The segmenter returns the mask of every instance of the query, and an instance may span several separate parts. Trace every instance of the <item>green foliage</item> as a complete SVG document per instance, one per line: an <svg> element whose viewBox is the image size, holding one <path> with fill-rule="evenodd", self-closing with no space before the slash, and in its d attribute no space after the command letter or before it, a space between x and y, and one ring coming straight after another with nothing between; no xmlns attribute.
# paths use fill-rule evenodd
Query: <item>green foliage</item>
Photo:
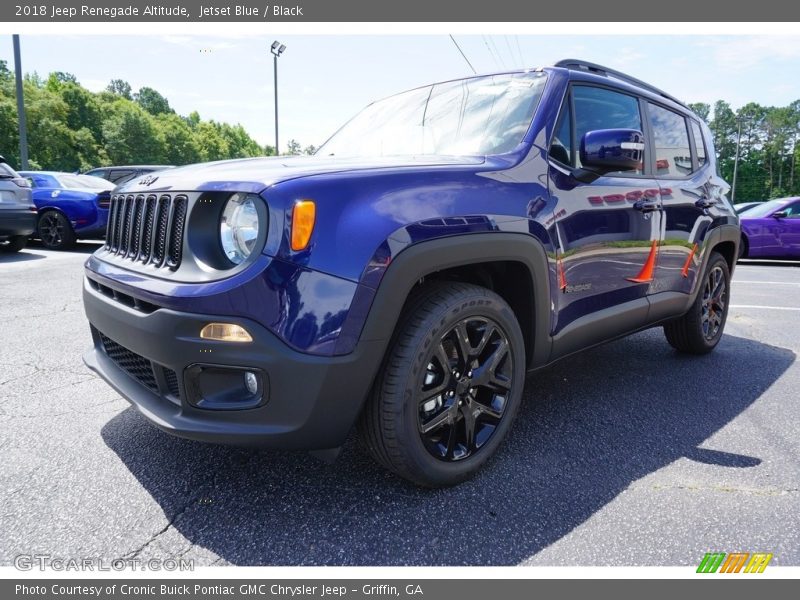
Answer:
<svg viewBox="0 0 800 600"><path fill-rule="evenodd" d="M800 195L800 99L785 107L765 107L751 102L734 112L725 101L717 101L714 106L712 119L708 122L714 138L720 175L732 184L736 158L737 140L739 148L739 160L736 179L735 202L764 200L782 197Z"/></svg>
<svg viewBox="0 0 800 600"><path fill-rule="evenodd" d="M106 89L109 93L117 95L129 100L133 100L131 85L127 82L120 79L112 79Z"/></svg>
<svg viewBox="0 0 800 600"><path fill-rule="evenodd" d="M301 146L298 141L294 139L290 139L287 144L287 153L290 155L299 155L301 152Z"/></svg>
<svg viewBox="0 0 800 600"><path fill-rule="evenodd" d="M152 115L156 115L175 112L171 108L166 98L157 91L149 87L143 87L134 95L134 99L141 107Z"/></svg>
<svg viewBox="0 0 800 600"><path fill-rule="evenodd" d="M73 74L56 72L43 79L35 73L27 75L24 80L25 103L28 126L29 159L30 167L66 171L85 170L102 165L147 163L180 165L206 161L274 154L274 149L260 147L241 126L202 120L196 111L185 117L177 115L165 97L153 88L143 87L133 95L130 84L122 80L113 80L103 92L94 93L81 86ZM14 76L4 60L0 62L0 151L12 165L19 166L19 141Z"/></svg>

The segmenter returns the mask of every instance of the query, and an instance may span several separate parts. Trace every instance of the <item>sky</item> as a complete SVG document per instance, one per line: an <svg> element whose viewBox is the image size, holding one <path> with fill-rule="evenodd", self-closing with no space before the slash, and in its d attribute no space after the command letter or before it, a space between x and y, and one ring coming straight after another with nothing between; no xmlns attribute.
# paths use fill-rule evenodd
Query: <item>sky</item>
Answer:
<svg viewBox="0 0 800 600"><path fill-rule="evenodd" d="M552 64L563 58L581 58L627 72L654 85L687 102L712 102L723 98L735 108L752 101L765 105L785 105L800 98L800 38L796 36L607 35L603 36L569 35L455 35L466 61L448 35L289 35L276 37L261 35L148 35L22 35L22 70L46 76L51 71L72 72L85 87L98 92L112 79L125 79L135 91L146 85L161 92L180 115L196 110L204 118L240 124L261 144L274 144L273 61L268 45L278 38L287 48L278 62L280 148L292 137L304 146L322 144L338 127L373 100L416 86L473 74L467 60L479 74ZM12 36L0 36L0 58L13 65Z"/></svg>

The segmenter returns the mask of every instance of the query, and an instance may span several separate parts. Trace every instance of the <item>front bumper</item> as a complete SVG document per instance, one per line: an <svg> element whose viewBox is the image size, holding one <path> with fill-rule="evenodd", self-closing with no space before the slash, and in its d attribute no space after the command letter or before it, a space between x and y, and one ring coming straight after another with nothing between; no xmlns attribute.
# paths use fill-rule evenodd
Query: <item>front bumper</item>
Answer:
<svg viewBox="0 0 800 600"><path fill-rule="evenodd" d="M351 430L371 386L383 352L384 342L361 342L352 354L334 357L312 356L295 351L262 326L248 319L187 313L140 303L120 290L112 290L85 278L83 296L86 314L91 324L94 347L84 355L84 362L138 409L141 413L162 430L182 437L210 442L292 449L322 450L340 446ZM255 408L228 410L200 408L189 400L195 387L191 380L197 364L252 369L264 374L268 383L268 398ZM253 343L216 342L198 338L201 327L220 320L243 326L253 337ZM142 360L125 370L106 348L103 337L111 340Z"/></svg>
<svg viewBox="0 0 800 600"><path fill-rule="evenodd" d="M37 215L35 211L25 208L13 209L0 209L0 237L27 236L33 234L36 228L36 223Z"/></svg>

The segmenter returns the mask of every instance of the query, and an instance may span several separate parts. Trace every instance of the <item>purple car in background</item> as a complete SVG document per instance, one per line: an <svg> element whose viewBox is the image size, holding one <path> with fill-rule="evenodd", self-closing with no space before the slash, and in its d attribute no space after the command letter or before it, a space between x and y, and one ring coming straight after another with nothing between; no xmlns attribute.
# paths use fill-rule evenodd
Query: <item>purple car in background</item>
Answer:
<svg viewBox="0 0 800 600"><path fill-rule="evenodd" d="M740 245L740 258L771 258L800 259L800 197L794 197L768 201L741 214L742 243Z"/></svg>

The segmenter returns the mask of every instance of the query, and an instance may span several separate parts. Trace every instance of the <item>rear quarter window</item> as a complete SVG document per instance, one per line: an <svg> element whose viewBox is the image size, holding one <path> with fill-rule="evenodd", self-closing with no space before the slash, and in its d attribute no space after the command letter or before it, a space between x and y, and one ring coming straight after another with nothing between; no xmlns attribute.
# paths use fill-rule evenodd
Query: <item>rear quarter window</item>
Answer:
<svg viewBox="0 0 800 600"><path fill-rule="evenodd" d="M703 167L707 162L707 155L703 135L699 123L693 120L690 120L692 133L696 150L698 165L698 167Z"/></svg>
<svg viewBox="0 0 800 600"><path fill-rule="evenodd" d="M693 171L692 160L686 120L682 115L657 105L648 103L648 109L654 138L656 175L671 177L685 177Z"/></svg>

